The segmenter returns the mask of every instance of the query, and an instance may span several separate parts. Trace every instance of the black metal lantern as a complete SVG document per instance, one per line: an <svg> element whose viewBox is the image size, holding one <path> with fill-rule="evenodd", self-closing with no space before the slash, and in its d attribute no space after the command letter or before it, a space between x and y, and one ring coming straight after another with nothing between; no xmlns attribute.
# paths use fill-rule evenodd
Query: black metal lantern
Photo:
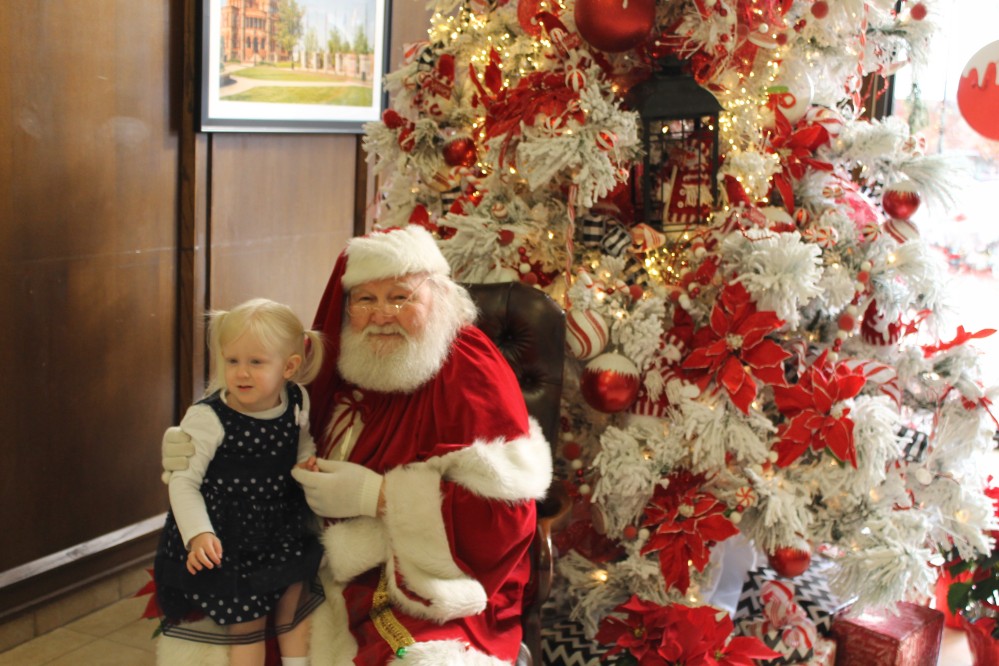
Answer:
<svg viewBox="0 0 999 666"><path fill-rule="evenodd" d="M719 141L718 116L723 109L714 96L683 71L679 61L666 62L649 80L634 87L628 94L629 107L639 113L644 154L641 166L633 172L632 183L635 206L641 220L654 227L666 230L676 230L704 223L710 214L717 196L718 145Z"/></svg>

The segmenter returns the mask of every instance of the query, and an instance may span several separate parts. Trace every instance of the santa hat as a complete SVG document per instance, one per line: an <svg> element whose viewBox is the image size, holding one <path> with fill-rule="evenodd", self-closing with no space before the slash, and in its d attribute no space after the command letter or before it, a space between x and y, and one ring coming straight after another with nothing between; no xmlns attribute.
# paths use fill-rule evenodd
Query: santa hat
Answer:
<svg viewBox="0 0 999 666"><path fill-rule="evenodd" d="M309 386L311 411L310 419L317 442L324 438L319 430L325 426L335 406L335 396L344 384L337 370L346 293L352 288L368 281L420 273L449 275L450 268L430 233L419 225L373 232L366 236L352 238L337 259L316 313L312 328L322 334L325 351L324 361L318 375Z"/></svg>
<svg viewBox="0 0 999 666"><path fill-rule="evenodd" d="M411 225L404 228L394 228L389 230L351 239L348 243L345 251L347 263L342 279L343 289L348 290L365 282L420 273L450 275L450 268L432 235L420 225Z"/></svg>

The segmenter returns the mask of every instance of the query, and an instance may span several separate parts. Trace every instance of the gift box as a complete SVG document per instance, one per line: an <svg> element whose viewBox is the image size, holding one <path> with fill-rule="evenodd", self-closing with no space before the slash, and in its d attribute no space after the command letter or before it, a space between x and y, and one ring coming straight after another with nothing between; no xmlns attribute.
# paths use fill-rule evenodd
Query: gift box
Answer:
<svg viewBox="0 0 999 666"><path fill-rule="evenodd" d="M940 611L915 604L900 602L893 613L891 609L862 613L855 616L844 615L835 619L832 628L832 634L837 646L836 665L841 666L863 664L867 666L937 666L945 617Z"/></svg>
<svg viewBox="0 0 999 666"><path fill-rule="evenodd" d="M793 579L794 591L794 602L800 606L814 626L820 636L828 637L834 616L846 608L853 600L844 600L831 593L828 586L828 575L833 563L827 560L813 559L812 563L807 571ZM743 623L763 618L764 606L761 594L763 584L770 580L790 580L781 578L772 568L762 567L748 572L740 596L733 619L737 626Z"/></svg>
<svg viewBox="0 0 999 666"><path fill-rule="evenodd" d="M974 666L999 666L999 641L993 638L992 633L996 622L994 618L984 617L972 622L963 615L956 615L960 627L965 631Z"/></svg>
<svg viewBox="0 0 999 666"><path fill-rule="evenodd" d="M543 614L541 635L542 641L543 663L547 666L602 666L615 663L616 657L608 659L604 656L609 648L587 638L581 624L563 617Z"/></svg>
<svg viewBox="0 0 999 666"><path fill-rule="evenodd" d="M807 666L832 666L835 658L835 643L819 637L815 626L801 606L795 602L795 587L791 582L779 580L766 580L761 584L759 598L763 604L763 617L739 622L737 626L738 633L758 638L769 648L781 654L780 658L757 661L762 666L783 666L792 664Z"/></svg>

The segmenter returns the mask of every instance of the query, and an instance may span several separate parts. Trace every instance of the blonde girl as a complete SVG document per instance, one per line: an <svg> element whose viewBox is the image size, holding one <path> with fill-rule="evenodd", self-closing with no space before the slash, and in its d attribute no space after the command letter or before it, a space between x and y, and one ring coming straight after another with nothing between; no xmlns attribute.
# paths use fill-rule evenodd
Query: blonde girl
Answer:
<svg viewBox="0 0 999 666"><path fill-rule="evenodd" d="M323 346L318 333L306 330L289 307L266 299L254 299L227 311L214 311L209 314L210 382L205 398L190 407L180 425L192 438L196 450L187 470L172 473L169 483L170 509L154 564L158 600L164 615L164 635L229 646L229 663L236 666L264 664L265 639L276 634L284 664L307 665L308 615L322 599L321 587L314 583L321 553L304 495L290 474L292 468L314 456L315 446L308 429L309 397L304 387L320 370Z"/></svg>

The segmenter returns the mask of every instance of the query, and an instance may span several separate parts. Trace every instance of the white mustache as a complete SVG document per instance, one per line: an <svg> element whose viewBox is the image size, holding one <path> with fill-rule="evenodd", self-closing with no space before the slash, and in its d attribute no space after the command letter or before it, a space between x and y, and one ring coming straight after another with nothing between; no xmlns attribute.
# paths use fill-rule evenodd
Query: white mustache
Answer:
<svg viewBox="0 0 999 666"><path fill-rule="evenodd" d="M390 324L380 325L370 324L360 332L361 338L367 338L374 335L382 335L397 334L408 340L410 335L398 324Z"/></svg>

